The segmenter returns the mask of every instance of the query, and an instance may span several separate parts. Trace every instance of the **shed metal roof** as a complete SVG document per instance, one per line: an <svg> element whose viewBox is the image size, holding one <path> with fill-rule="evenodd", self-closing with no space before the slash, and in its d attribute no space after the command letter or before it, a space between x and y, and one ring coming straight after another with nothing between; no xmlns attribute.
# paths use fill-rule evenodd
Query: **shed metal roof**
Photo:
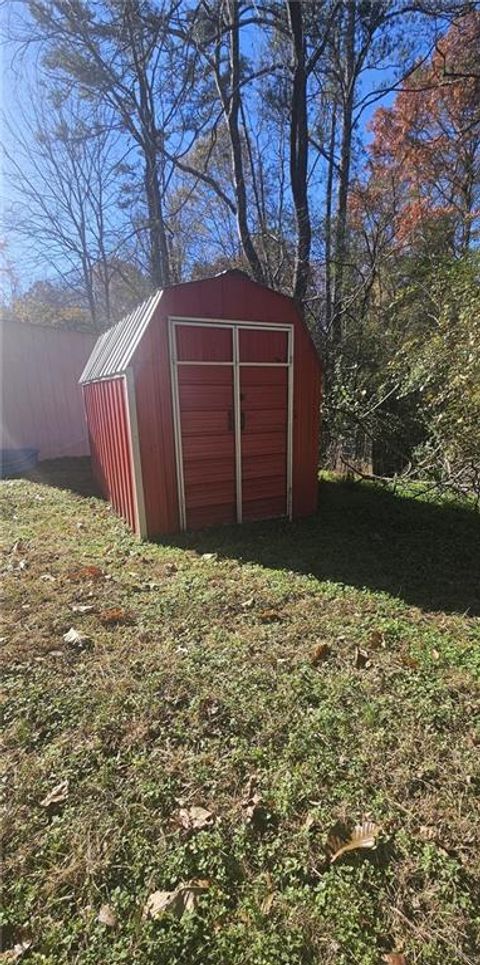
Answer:
<svg viewBox="0 0 480 965"><path fill-rule="evenodd" d="M79 380L81 384L115 376L125 372L158 304L162 293L161 288L152 295L133 311L100 336L97 341Z"/></svg>

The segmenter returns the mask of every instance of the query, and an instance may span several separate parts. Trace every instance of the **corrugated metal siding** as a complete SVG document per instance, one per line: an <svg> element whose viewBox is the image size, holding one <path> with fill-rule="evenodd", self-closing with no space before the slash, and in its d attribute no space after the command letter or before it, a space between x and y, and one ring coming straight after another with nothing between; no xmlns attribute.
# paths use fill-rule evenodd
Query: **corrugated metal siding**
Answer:
<svg viewBox="0 0 480 965"><path fill-rule="evenodd" d="M131 444L128 419L126 385L124 377L92 383L83 387L85 406L88 421L93 471L96 479L104 495L112 504L116 512L125 519L133 530L137 530L137 520Z"/></svg>
<svg viewBox="0 0 480 965"><path fill-rule="evenodd" d="M139 440L143 478L147 530L150 537L164 533L178 532L179 525L173 420L171 394L167 324L157 312L142 340L132 363L135 381Z"/></svg>
<svg viewBox="0 0 480 965"><path fill-rule="evenodd" d="M320 365L318 357L294 301L246 279L225 275L211 279L182 285L165 291L132 361L135 377L139 432L148 533L150 537L179 530L179 522L168 340L168 316L237 320L277 324L287 323L294 326L295 349L294 354L293 493L293 513L297 518L316 512L318 488L317 470L318 464L320 391Z"/></svg>
<svg viewBox="0 0 480 965"><path fill-rule="evenodd" d="M15 448L30 447L39 449L39 459L46 459L87 455L89 451L87 426L78 379L95 342L96 336L25 323L5 322L1 324L2 391L0 448Z"/></svg>
<svg viewBox="0 0 480 965"><path fill-rule="evenodd" d="M94 371L100 381L90 382L84 386L95 472L105 495L111 499L117 511L135 528L134 488L124 380L104 378L110 365L132 367L134 381L147 530L149 537L179 531L179 516L169 354L168 317L215 319L222 326L222 319L267 324L290 324L294 330L293 516L304 516L316 511L320 388L320 364L313 345L294 301L241 277L226 275L211 279L180 285L158 294L153 308L143 306L116 330L124 336L118 350L113 343L115 328L108 334L108 343L101 341L92 356L89 377ZM285 461L284 446L266 457L263 447L245 461L245 482L252 518L284 511L285 495L279 469ZM279 429L278 418L286 418L282 384L282 398L269 410L252 408L249 418L252 422L260 419L270 434ZM197 344L198 358L224 357L225 347ZM210 506L205 509L199 500L195 526L215 523ZM255 353L265 360L272 344L259 333L255 343ZM271 381L280 378L262 367L262 399ZM280 334L274 345L274 356L283 359L285 350L284 337ZM211 328L203 337L210 342L216 333ZM132 356L133 332L136 346ZM241 336L248 347L249 337Z"/></svg>
<svg viewBox="0 0 480 965"><path fill-rule="evenodd" d="M243 516L245 520L268 516L279 516L288 514L287 489L288 381L288 369L258 366L241 368L240 375L241 407L244 417L244 427L241 438L242 452L242 474ZM252 361L268 347L273 352L276 346L285 350L283 358L287 358L286 344L282 345L277 333L253 332L249 330L243 333L248 337L244 344L244 354ZM271 345L267 346L264 338L270 335ZM242 359L242 343L239 354Z"/></svg>
<svg viewBox="0 0 480 965"><path fill-rule="evenodd" d="M233 370L231 366L192 365L181 366L178 371L179 391L179 410L181 430L187 528L200 528L209 519L219 523L234 523L236 519L235 442L233 415L234 403ZM198 329L193 343L195 347L199 333L206 342L205 329Z"/></svg>
<svg viewBox="0 0 480 965"><path fill-rule="evenodd" d="M84 369L80 378L80 383L84 384L88 382L124 373L147 327L162 294L162 290L158 290L132 312L99 337Z"/></svg>

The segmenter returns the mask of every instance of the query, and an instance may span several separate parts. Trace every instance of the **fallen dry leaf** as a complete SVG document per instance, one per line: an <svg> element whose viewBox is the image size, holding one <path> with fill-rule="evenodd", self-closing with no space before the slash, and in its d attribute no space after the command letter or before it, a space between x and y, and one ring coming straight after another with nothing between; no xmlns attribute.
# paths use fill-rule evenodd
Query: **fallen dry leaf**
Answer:
<svg viewBox="0 0 480 965"><path fill-rule="evenodd" d="M113 908L108 904L103 904L100 909L98 916L98 921L106 926L110 928L116 927L117 923L117 916Z"/></svg>
<svg viewBox="0 0 480 965"><path fill-rule="evenodd" d="M261 795L257 792L254 792L249 799L242 802L242 806L245 810L245 814L248 820L253 820L256 811L263 807Z"/></svg>
<svg viewBox="0 0 480 965"><path fill-rule="evenodd" d="M165 564L163 570L165 575L173 575L178 571L178 567L175 563L171 562Z"/></svg>
<svg viewBox="0 0 480 965"><path fill-rule="evenodd" d="M317 820L313 814L309 813L306 818L303 825L303 829L308 832L317 822Z"/></svg>
<svg viewBox="0 0 480 965"><path fill-rule="evenodd" d="M385 642L384 633L379 630L373 630L369 638L368 642L368 646L372 649L377 649L381 646L384 646Z"/></svg>
<svg viewBox="0 0 480 965"><path fill-rule="evenodd" d="M354 661L354 665L356 669L368 669L370 666L370 662L368 652L362 648L356 647L355 650Z"/></svg>
<svg viewBox="0 0 480 965"><path fill-rule="evenodd" d="M253 774L248 777L244 795L242 800L242 804L246 804L253 794L257 786L258 779L256 774Z"/></svg>
<svg viewBox="0 0 480 965"><path fill-rule="evenodd" d="M73 581L80 581L97 580L103 578L104 574L100 567L93 565L88 565L75 570L73 570L67 574L67 579Z"/></svg>
<svg viewBox="0 0 480 965"><path fill-rule="evenodd" d="M271 815L266 803L259 792L252 792L249 797L242 801L242 805L247 823L252 825L259 831L265 830L270 821Z"/></svg>
<svg viewBox="0 0 480 965"><path fill-rule="evenodd" d="M64 780L53 788L40 803L41 807L48 808L64 802L67 799L69 790L69 784L68 780Z"/></svg>
<svg viewBox="0 0 480 965"><path fill-rule="evenodd" d="M383 956L383 961L389 965L407 965L407 960L403 954L394 952L395 953L388 953Z"/></svg>
<svg viewBox="0 0 480 965"><path fill-rule="evenodd" d="M212 812L202 807L194 806L188 809L184 808L180 809L178 817L181 825L184 829L193 831L196 830L202 830L211 827L214 823L214 816Z"/></svg>
<svg viewBox="0 0 480 965"><path fill-rule="evenodd" d="M78 613L83 614L87 614L95 610L94 604L71 604L71 610Z"/></svg>
<svg viewBox="0 0 480 965"><path fill-rule="evenodd" d="M356 850L365 849L372 850L376 848L376 840L378 833L378 829L373 822L367 821L354 827L352 832L344 834L336 828L332 829L327 838L327 849L330 854L330 863L333 863L346 853Z"/></svg>
<svg viewBox="0 0 480 965"><path fill-rule="evenodd" d="M134 617L131 612L122 608L113 608L104 611L99 614L99 619L103 626L107 627L117 625L131 625L134 621Z"/></svg>
<svg viewBox="0 0 480 965"><path fill-rule="evenodd" d="M75 628L71 627L69 631L63 635L63 639L66 644L71 647L80 650L86 649L91 646L91 641L88 636L76 630Z"/></svg>
<svg viewBox="0 0 480 965"><path fill-rule="evenodd" d="M400 661L402 665L410 669L416 670L419 669L419 662L407 654L401 654L400 657Z"/></svg>
<svg viewBox="0 0 480 965"><path fill-rule="evenodd" d="M176 891L166 892L168 891L154 891L148 898L143 911L143 917L156 919L167 913L173 913L176 917L180 917L182 912L182 903L179 899L179 893Z"/></svg>
<svg viewBox="0 0 480 965"><path fill-rule="evenodd" d="M23 942L16 943L13 948L6 950L0 954L0 961L6 962L17 962L29 950L32 945L32 941L21 941Z"/></svg>
<svg viewBox="0 0 480 965"><path fill-rule="evenodd" d="M214 553L203 553L201 557L204 561L211 561L216 559L218 554Z"/></svg>
<svg viewBox="0 0 480 965"><path fill-rule="evenodd" d="M320 643L315 646L312 652L311 656L310 661L313 666L316 666L324 661L329 655L331 651L329 645L325 643Z"/></svg>
<svg viewBox="0 0 480 965"><path fill-rule="evenodd" d="M261 904L261 911L264 916L268 916L269 915L275 899L275 893L271 892L264 898Z"/></svg>
<svg viewBox="0 0 480 965"><path fill-rule="evenodd" d="M425 841L431 841L435 839L436 835L436 830L433 826L422 825L419 829L419 836Z"/></svg>
<svg viewBox="0 0 480 965"><path fill-rule="evenodd" d="M200 879L191 881L178 887L173 891L168 892L162 891L153 892L148 898L143 911L143 917L157 919L166 914L172 914L179 919L186 913L191 913L196 909L199 899L209 887L210 881Z"/></svg>
<svg viewBox="0 0 480 965"><path fill-rule="evenodd" d="M259 612L259 620L264 623L279 621L282 619L281 614L275 610L267 609Z"/></svg>
<svg viewBox="0 0 480 965"><path fill-rule="evenodd" d="M207 879L194 879L185 886L180 889L183 895L184 905L185 912L191 912L195 910L199 899L210 886L210 881Z"/></svg>
<svg viewBox="0 0 480 965"><path fill-rule="evenodd" d="M252 609L255 604L255 599L253 598L249 598L240 604L242 609Z"/></svg>

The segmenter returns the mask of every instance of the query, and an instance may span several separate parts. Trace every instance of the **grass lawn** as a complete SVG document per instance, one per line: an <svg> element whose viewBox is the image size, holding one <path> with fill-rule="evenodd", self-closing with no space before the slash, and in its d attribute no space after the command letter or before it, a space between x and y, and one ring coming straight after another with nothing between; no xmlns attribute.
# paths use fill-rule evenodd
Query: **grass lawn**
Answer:
<svg viewBox="0 0 480 965"><path fill-rule="evenodd" d="M130 963L151 965L402 965L442 965L480 962L480 521L468 508L391 495L365 484L322 482L318 517L293 524L277 522L206 532L158 545L137 543L101 500L30 481L9 481L0 485L4 520L2 638L5 755L4 948L25 942L25 960L36 965ZM373 821L376 847L349 851L332 862L332 853L358 822ZM145 913L148 897L157 891L177 893L157 900L167 911L154 918ZM73 626L81 638L68 645L62 638Z"/></svg>

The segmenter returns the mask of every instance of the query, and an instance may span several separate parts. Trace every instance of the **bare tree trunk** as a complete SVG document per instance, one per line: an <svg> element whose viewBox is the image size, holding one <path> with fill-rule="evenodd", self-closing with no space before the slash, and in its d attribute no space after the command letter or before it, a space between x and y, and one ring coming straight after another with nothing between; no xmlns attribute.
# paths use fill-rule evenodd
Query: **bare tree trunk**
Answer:
<svg viewBox="0 0 480 965"><path fill-rule="evenodd" d="M465 171L465 177L464 182L461 187L461 204L463 209L462 226L461 255L468 253L471 245L472 233L472 220L471 216L474 204L475 169L476 171L475 157L480 143L475 139L472 146L466 149L466 154L464 163Z"/></svg>
<svg viewBox="0 0 480 965"><path fill-rule="evenodd" d="M148 214L148 227L150 243L150 277L155 287L164 287L170 284L170 273L169 254L165 227L160 180L159 164L156 150L145 146L145 163L144 180Z"/></svg>
<svg viewBox="0 0 480 965"><path fill-rule="evenodd" d="M297 228L297 242L293 290L294 296L300 300L305 297L308 283L310 265L311 227L308 199L307 179L308 169L308 126L307 103L307 73L306 68L302 5L294 0L288 0L288 15L292 38L293 56L293 84L290 123L290 173Z"/></svg>
<svg viewBox="0 0 480 965"><path fill-rule="evenodd" d="M146 73L146 58L143 47L143 41L138 39L136 27L141 19L141 13L137 2L126 5L126 16L128 21L131 51L139 87L139 130L137 136L137 141L143 149L145 161L144 174L144 181L148 215L148 228L150 243L150 276L153 284L157 287L168 286L170 278L169 255L165 227L162 193L160 183L159 156L163 149L155 121L155 112L153 92Z"/></svg>
<svg viewBox="0 0 480 965"><path fill-rule="evenodd" d="M332 265L331 261L332 255L332 211L333 189L335 162L334 156L335 150L336 126L336 106L333 102L332 107L331 129L330 132L328 170L326 188L325 233L325 326L327 333L330 331L332 316Z"/></svg>
<svg viewBox="0 0 480 965"><path fill-rule="evenodd" d="M334 276L335 280L332 325L332 334L334 341L340 341L342 336L342 324L344 272L348 250L347 235L347 207L350 176L353 124L353 110L355 83L355 38L356 0L348 0L347 4L344 43L344 74L342 116L342 134L340 160L334 262Z"/></svg>
<svg viewBox="0 0 480 965"><path fill-rule="evenodd" d="M237 227L243 250L256 280L264 283L264 272L252 239L248 223L247 208L247 197L240 130L240 109L241 105L239 39L239 10L237 0L229 0L228 6L230 33L229 61L230 75L230 95L227 101L222 97L230 138L232 161L232 171L235 191ZM217 74L217 87L221 90L222 78Z"/></svg>
<svg viewBox="0 0 480 965"><path fill-rule="evenodd" d="M254 157L252 146L243 104L241 104L240 112L247 151L253 195L255 201L256 213L260 230L262 259L263 263L262 269L269 285L272 281L270 267L270 262L268 248L268 227L264 203L263 176L262 163L257 153L257 158ZM258 167L258 171L256 171L256 163Z"/></svg>

